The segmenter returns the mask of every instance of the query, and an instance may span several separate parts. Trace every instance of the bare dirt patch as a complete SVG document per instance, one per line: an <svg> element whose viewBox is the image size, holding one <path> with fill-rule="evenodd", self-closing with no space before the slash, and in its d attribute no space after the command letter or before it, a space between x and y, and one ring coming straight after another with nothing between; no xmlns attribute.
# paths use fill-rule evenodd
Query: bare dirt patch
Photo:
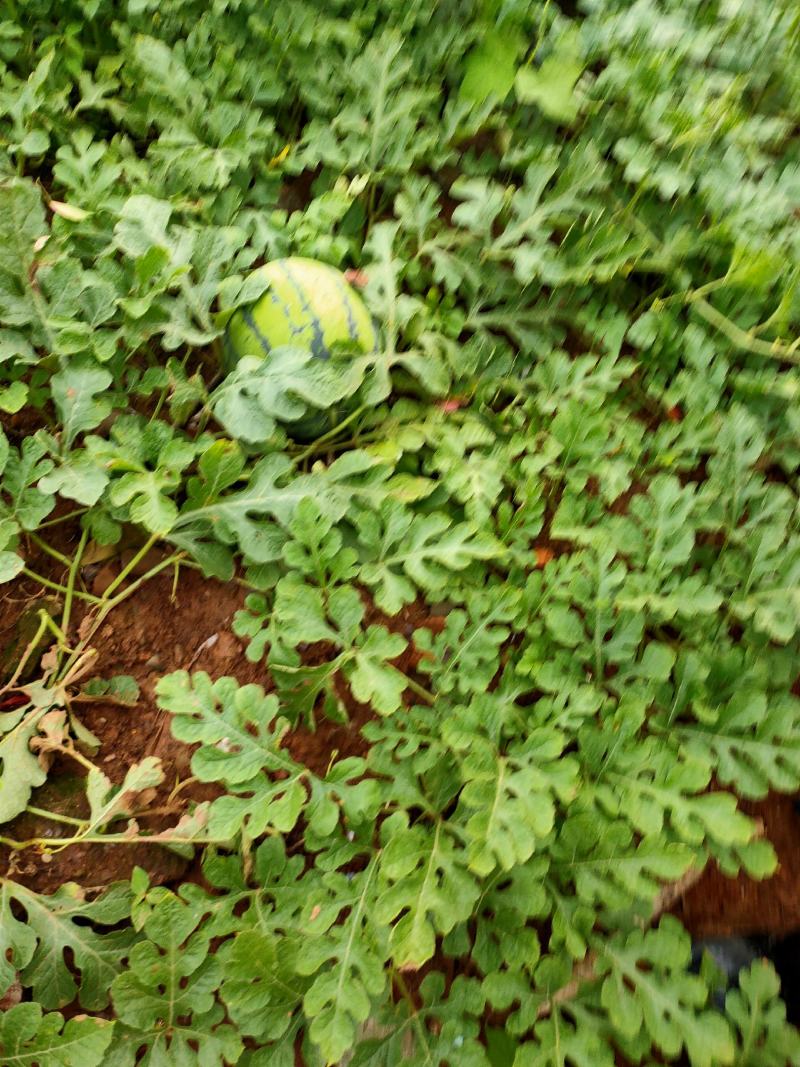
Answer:
<svg viewBox="0 0 800 1067"><path fill-rule="evenodd" d="M757 802L740 801L740 807L744 812L763 823L765 836L771 841L778 855L779 868L771 878L759 882L742 873L735 879L725 877L714 862L710 864L702 876L683 896L673 910L696 939L715 937L762 935L781 937L800 930L800 819L794 797L772 793L765 800Z"/></svg>
<svg viewBox="0 0 800 1067"><path fill-rule="evenodd" d="M80 720L101 741L93 760L113 782L121 781L129 767L149 755L161 759L165 779L150 806L160 812L167 803L170 810L139 823L153 832L174 824L191 803L214 796L214 788L194 782L169 804L167 799L178 782L190 776L191 748L173 738L167 714L156 706L155 686L160 676L179 669L206 670L213 678L229 674L244 682L267 683L264 666L247 661L243 644L230 632L233 615L243 602L244 590L237 584L207 580L194 570L183 570L175 590L169 570L154 577L114 610L91 642L97 653L93 673L103 678L121 674L133 675L140 687L139 701L132 707L101 701L80 707ZM188 862L158 845L114 845L73 845L64 851L45 855L34 848L15 853L0 849L0 870L40 892L50 892L67 880L98 887L128 876L135 865L143 866L156 883L179 878ZM35 806L78 817L85 813L82 789L69 787L83 772L67 759L59 758L51 769L47 785L33 795ZM63 835L64 827L27 813L5 828L6 835L18 840ZM36 583L27 579L14 585L3 614L4 634L12 634L19 614L37 595Z"/></svg>

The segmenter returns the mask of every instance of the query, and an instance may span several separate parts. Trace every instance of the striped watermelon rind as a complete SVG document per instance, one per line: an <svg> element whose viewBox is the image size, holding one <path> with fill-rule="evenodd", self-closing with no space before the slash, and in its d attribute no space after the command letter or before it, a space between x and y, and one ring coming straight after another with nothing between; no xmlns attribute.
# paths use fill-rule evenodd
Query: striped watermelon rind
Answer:
<svg viewBox="0 0 800 1067"><path fill-rule="evenodd" d="M268 281L268 288L253 306L238 309L229 321L224 344L226 371L230 371L239 359L249 355L267 358L273 349L282 345L294 345L308 349L316 358L329 359L334 344L350 342L363 353L374 351L377 344L376 331L366 306L341 272L323 263L302 257L291 257L271 261L256 271Z"/></svg>

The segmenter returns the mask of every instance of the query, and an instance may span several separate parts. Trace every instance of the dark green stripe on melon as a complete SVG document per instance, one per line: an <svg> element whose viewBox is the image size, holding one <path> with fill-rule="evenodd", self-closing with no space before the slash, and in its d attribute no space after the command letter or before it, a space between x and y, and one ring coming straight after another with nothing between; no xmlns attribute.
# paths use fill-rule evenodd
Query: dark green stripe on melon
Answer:
<svg viewBox="0 0 800 1067"><path fill-rule="evenodd" d="M288 260L279 261L281 267L297 296L302 308L306 315L303 325L304 329L310 327L312 332L311 351L316 358L325 359L330 358L330 350L326 348L324 340L322 323L314 312L309 302L309 297L305 292L290 268ZM290 322L288 306L286 306L286 317Z"/></svg>
<svg viewBox="0 0 800 1067"><path fill-rule="evenodd" d="M242 313L244 321L255 337L264 355L269 355L272 350L272 346L267 339L261 332L255 322L250 309L245 309Z"/></svg>

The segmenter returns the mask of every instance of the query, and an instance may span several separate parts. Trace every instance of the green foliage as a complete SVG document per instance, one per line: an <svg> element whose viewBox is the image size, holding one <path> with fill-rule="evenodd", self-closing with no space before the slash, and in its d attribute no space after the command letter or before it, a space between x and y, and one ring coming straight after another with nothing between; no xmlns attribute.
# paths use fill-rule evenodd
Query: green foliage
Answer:
<svg viewBox="0 0 800 1067"><path fill-rule="evenodd" d="M363 512L355 517L362 562L358 576L373 592L376 604L389 615L397 614L404 605L413 602L419 592L434 601L446 593L451 583L453 572L464 572L473 561L490 559L502 553L501 545L484 532L467 523L455 525L442 513L418 515L394 501L388 501L380 510Z"/></svg>
<svg viewBox="0 0 800 1067"><path fill-rule="evenodd" d="M785 1008L776 998L779 990L779 981L772 967L765 962L758 962L740 974L739 988L728 993L726 997L726 1010L742 1037L742 1043L735 1060L737 1067L753 1067L757 1064L767 1067L778 1066L800 1055L800 1041L796 1032L785 1022Z"/></svg>
<svg viewBox="0 0 800 1067"><path fill-rule="evenodd" d="M285 0L130 0L126 6L79 0L0 3L0 583L42 583L59 608L37 608L35 640L19 639L0 685L0 818L10 850L159 846L200 861L206 882L152 888L143 870L105 891L68 884L46 897L9 878L0 882L0 993L24 998L0 1017L2 1063L282 1067L349 1064L353 1067L610 1067L614 1064L783 1067L800 1057L770 966L755 963L718 1005L714 978L689 972L689 935L662 911L670 886L714 860L726 875L770 876L776 853L738 803L800 790L800 704L794 695L800 646L800 372L798 22L793 3L586 0L580 5L514 0ZM139 693L132 678L95 678L94 637L153 574L189 568L247 588L233 623L260 685L180 670L157 681L156 697L175 739L191 747L191 775L207 799L154 826L147 805L174 785L151 752L118 773L92 761L94 739L78 718L81 700L112 700L134 721ZM355 272L381 341L370 355L339 349L327 363L291 346L225 370L225 324L264 291L252 269L280 255L307 255ZM37 839L21 841L55 754L83 764L85 799ZM87 568L112 553L130 561L104 594L94 594ZM326 431L301 445L294 430L311 417ZM179 782L159 813L192 794Z"/></svg>
<svg viewBox="0 0 800 1067"><path fill-rule="evenodd" d="M235 1063L242 1051L242 1044L232 1027L224 1023L224 1009L214 998L220 982L220 964L210 953L209 935L200 927L202 919L193 908L169 892L154 890L148 898L142 924L143 939L137 942L130 954L129 968L112 982L111 994L117 1022L107 1062L119 1066L143 1062L155 1065L160 1062L188 1063L193 1059L204 1067ZM143 1061L139 1055L143 1046L146 1050Z"/></svg>
<svg viewBox="0 0 800 1067"><path fill-rule="evenodd" d="M291 423L308 412L308 407L328 409L345 396L352 395L358 383L351 370L344 373L324 362L313 358L310 352L299 349L284 348L275 350L268 360L247 357L241 360L210 397L210 403L216 419L229 434L249 443L267 442L275 435L277 428L276 420Z"/></svg>
<svg viewBox="0 0 800 1067"><path fill-rule="evenodd" d="M70 1004L78 994L81 1005L88 1010L99 1010L108 1004L110 983L121 967L134 938L133 931L125 927L113 929L130 914L130 893L126 885L116 885L97 901L87 901L85 893L76 884L66 884L50 897L41 896L11 881L3 880L0 903L2 918L3 963L0 981L7 989L17 972L44 1009L58 1008ZM80 973L80 987L65 957L67 949L71 954L71 960ZM15 914L13 903L22 911Z"/></svg>
<svg viewBox="0 0 800 1067"><path fill-rule="evenodd" d="M691 1061L699 1066L732 1062L734 1051L729 1026L721 1016L712 1010L702 1010L709 994L700 977L686 973L690 952L689 937L673 918L664 918L657 929L629 935L622 944L616 938L603 947L600 973L604 972L607 960L613 960L613 976L604 980L601 991L601 1000L613 1026L628 1038L636 1038L643 1026L654 1044L670 1056L676 1056L684 1046Z"/></svg>
<svg viewBox="0 0 800 1067"><path fill-rule="evenodd" d="M88 1067L98 1067L105 1062L104 1055L112 1036L113 1023L97 1018L71 1019L65 1023L62 1015L55 1013L43 1015L41 1005L34 1003L25 1003L14 1006L0 1018L0 1044L6 1064L35 1067L68 1067L78 1061Z"/></svg>

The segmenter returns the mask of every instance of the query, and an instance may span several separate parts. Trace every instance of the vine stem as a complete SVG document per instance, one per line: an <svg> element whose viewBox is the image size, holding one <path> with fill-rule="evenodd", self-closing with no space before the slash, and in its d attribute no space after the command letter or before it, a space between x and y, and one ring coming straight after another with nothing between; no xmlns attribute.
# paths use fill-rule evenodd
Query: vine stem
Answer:
<svg viewBox="0 0 800 1067"><path fill-rule="evenodd" d="M729 280L727 276L722 276L706 283L695 289L690 289L679 292L672 293L662 298L657 298L651 302L651 306L655 311L673 304L678 303L684 304L699 300L725 286ZM654 270L658 269L654 263L642 260L636 266L645 270L652 266Z"/></svg>
<svg viewBox="0 0 800 1067"><path fill-rule="evenodd" d="M36 807L29 804L26 808L26 812L55 822L82 827L86 825L87 820L77 818L68 816Z"/></svg>
<svg viewBox="0 0 800 1067"><path fill-rule="evenodd" d="M40 530L54 526L71 520L81 516L91 510L87 507L82 507L66 514L40 523L37 529Z"/></svg>
<svg viewBox="0 0 800 1067"><path fill-rule="evenodd" d="M27 534L31 541L47 554L68 568L70 567L72 562L68 557L51 546L33 531Z"/></svg>
<svg viewBox="0 0 800 1067"><path fill-rule="evenodd" d="M364 404L358 407L344 419L330 430L318 438L295 459L296 464L302 463L305 459L319 451L319 445L329 441L336 436L342 430L367 410L368 405Z"/></svg>
<svg viewBox="0 0 800 1067"><path fill-rule="evenodd" d="M108 599L108 590L103 598L99 601L101 605L89 631L73 652L64 669L68 671L74 664L100 626L111 611L144 584L159 573L183 559L183 552L176 552L158 563L112 598ZM129 563L114 584L118 585L119 579L125 577L142 557L145 553L141 550ZM154 542L159 538L155 535L150 540Z"/></svg>
<svg viewBox="0 0 800 1067"><path fill-rule="evenodd" d="M67 744L58 746L57 751L73 759L84 767L89 772L99 769L91 761L74 748L72 744ZM89 820L82 820L80 825L86 825Z"/></svg>
<svg viewBox="0 0 800 1067"><path fill-rule="evenodd" d="M435 703L435 695L418 683L413 679L406 675L406 684L416 695L425 700L432 705Z"/></svg>
<svg viewBox="0 0 800 1067"><path fill-rule="evenodd" d="M198 781L197 776L191 776L185 779L184 779L177 784L170 793L167 798L168 804L172 802L179 793L186 787Z"/></svg>
<svg viewBox="0 0 800 1067"><path fill-rule="evenodd" d="M48 614L43 609L38 612L40 619L39 625L36 632L26 647L24 652L17 664L16 668L9 681L0 688L0 694L1 694L14 688L22 673L30 657L44 634L47 627Z"/></svg>
<svg viewBox="0 0 800 1067"><path fill-rule="evenodd" d="M411 1024L423 1048L424 1048L427 1042L428 1038L423 1025L419 1017L419 1009L400 970L396 967L391 970L391 977L409 1007L410 1013Z"/></svg>
<svg viewBox="0 0 800 1067"><path fill-rule="evenodd" d="M69 640L69 627L77 575L88 538L88 530L84 528L76 551L70 565L67 582L67 590L65 595L61 621L61 628L67 641ZM58 649L58 656L59 663L62 657L62 650Z"/></svg>
<svg viewBox="0 0 800 1067"><path fill-rule="evenodd" d="M756 337L740 327L705 299L706 294L717 288L721 279L716 279L696 289L682 295L686 304L695 308L698 314L719 331L738 349L782 362L800 365L800 336L788 345L778 341L768 342ZM615 198L618 206L624 214L629 214L633 225L647 240L656 255L664 256L665 246L640 217L629 212L630 205L626 206L620 203L619 199ZM675 268L668 260L662 265L654 268L668 276ZM665 303L665 299L656 303Z"/></svg>
<svg viewBox="0 0 800 1067"><path fill-rule="evenodd" d="M30 578L45 588L50 589L61 594L62 596L66 596L68 590L66 586L49 579L26 566L22 571L25 576ZM73 590L73 596L86 601L97 605L103 602L102 598L93 595L79 590Z"/></svg>
<svg viewBox="0 0 800 1067"><path fill-rule="evenodd" d="M797 350L800 343L800 338L789 346L778 342L769 342L756 337L741 328L702 297L695 293L687 298L690 305L710 324L724 334L733 345L741 350L747 351L783 362L800 365L800 354Z"/></svg>
<svg viewBox="0 0 800 1067"><path fill-rule="evenodd" d="M184 561L184 553L180 551L174 553L154 566L110 600L103 610L103 618L111 610L153 577L169 567Z"/></svg>
<svg viewBox="0 0 800 1067"><path fill-rule="evenodd" d="M16 851L34 847L54 852L77 843L92 844L158 844L166 846L174 844L187 844L195 846L216 844L221 845L229 843L230 838L186 837L155 835L128 836L124 834L94 834L92 835L77 835L65 838L39 837L21 841L0 835L0 844Z"/></svg>
<svg viewBox="0 0 800 1067"><path fill-rule="evenodd" d="M128 563L106 589L104 595L103 600L110 600L111 594L120 586L125 579L154 546L159 541L159 534L152 534L134 555Z"/></svg>

